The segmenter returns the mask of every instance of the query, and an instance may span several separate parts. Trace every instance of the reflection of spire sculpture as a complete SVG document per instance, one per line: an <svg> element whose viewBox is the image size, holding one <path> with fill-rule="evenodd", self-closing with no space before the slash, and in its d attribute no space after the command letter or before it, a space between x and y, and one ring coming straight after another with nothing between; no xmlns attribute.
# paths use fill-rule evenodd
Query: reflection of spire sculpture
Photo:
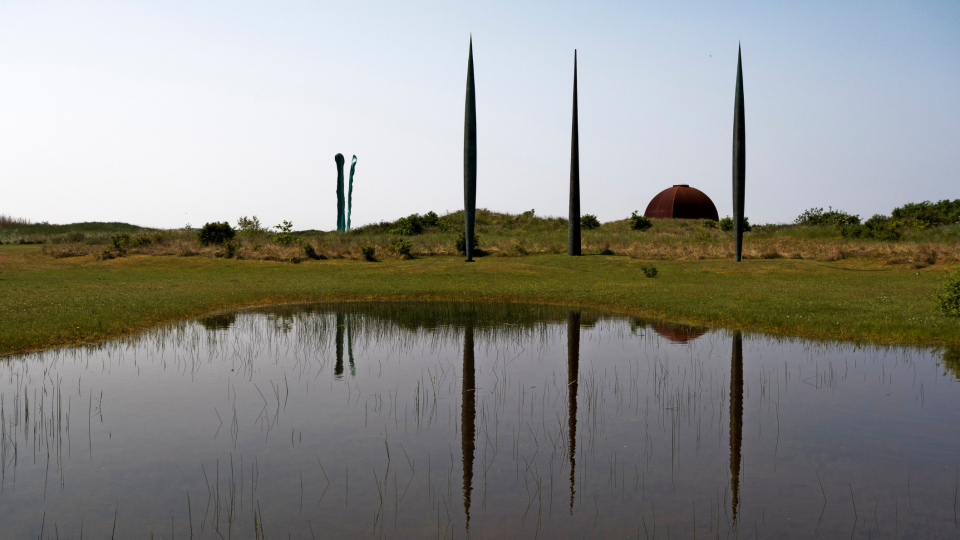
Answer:
<svg viewBox="0 0 960 540"><path fill-rule="evenodd" d="M570 512L572 516L575 492L575 464L576 442L577 402L580 331L580 312L571 311L568 315L568 338L567 342L568 348L568 416L570 475Z"/></svg>
<svg viewBox="0 0 960 540"><path fill-rule="evenodd" d="M463 483L464 503L467 533L469 533L470 510L475 447L475 422L476 418L475 401L474 327L469 322L465 329L463 360L463 369L461 419L461 426L463 462Z"/></svg>
<svg viewBox="0 0 960 540"><path fill-rule="evenodd" d="M743 370L742 337L741 332L737 332L733 335L730 393L730 449L731 453L730 462L732 498L732 513L734 528L737 524L737 515L739 507L739 487L741 463L742 428L743 424Z"/></svg>
<svg viewBox="0 0 960 540"><path fill-rule="evenodd" d="M352 316L348 315L346 321L347 352L351 376L356 377L356 370L352 348Z"/></svg>
<svg viewBox="0 0 960 540"><path fill-rule="evenodd" d="M344 314L339 311L336 315L336 335L335 339L336 355L336 361L334 369L334 374L335 378L342 378L343 372L343 355L344 333Z"/></svg>

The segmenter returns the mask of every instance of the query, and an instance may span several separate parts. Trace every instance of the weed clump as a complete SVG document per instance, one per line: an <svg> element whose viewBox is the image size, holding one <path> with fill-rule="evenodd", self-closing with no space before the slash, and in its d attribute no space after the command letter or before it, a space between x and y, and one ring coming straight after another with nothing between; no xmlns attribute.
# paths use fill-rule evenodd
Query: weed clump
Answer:
<svg viewBox="0 0 960 540"><path fill-rule="evenodd" d="M950 274L944 279L943 286L937 291L936 296L937 305L942 314L951 317L960 317L960 267L957 270Z"/></svg>
<svg viewBox="0 0 960 540"><path fill-rule="evenodd" d="M375 255L375 247L368 245L360 247L361 253L365 260L372 262L376 262Z"/></svg>
<svg viewBox="0 0 960 540"><path fill-rule="evenodd" d="M392 248L398 255L407 257L411 257L412 246L413 246L412 242L401 237L398 237L392 246Z"/></svg>
<svg viewBox="0 0 960 540"><path fill-rule="evenodd" d="M658 271L655 266L642 266L641 269L642 273L648 278L654 278L658 276Z"/></svg>
<svg viewBox="0 0 960 540"><path fill-rule="evenodd" d="M292 231L293 226L291 222L284 220L282 224L275 226L278 232L273 234L273 238L278 244L287 246L295 243L298 241L298 237Z"/></svg>
<svg viewBox="0 0 960 540"><path fill-rule="evenodd" d="M630 228L631 230L642 231L646 230L652 227L652 221L648 218L642 215L638 215L637 211L634 211L629 219Z"/></svg>
<svg viewBox="0 0 960 540"><path fill-rule="evenodd" d="M212 244L221 245L225 242L234 238L235 232L228 222L211 222L204 225L197 233L197 239L200 244L208 245Z"/></svg>
<svg viewBox="0 0 960 540"><path fill-rule="evenodd" d="M466 243L465 232L461 231L458 236L455 242L455 246L458 252L462 253L466 253ZM480 245L478 236L474 232L472 242L472 246L475 251L479 251Z"/></svg>
<svg viewBox="0 0 960 540"><path fill-rule="evenodd" d="M318 260L325 259L326 257L318 253L315 247L311 243L305 241L301 244L305 255L309 258L314 260Z"/></svg>
<svg viewBox="0 0 960 540"><path fill-rule="evenodd" d="M229 259L234 257L237 253L239 246L237 243L231 240L228 240L222 244L224 251L224 257Z"/></svg>
<svg viewBox="0 0 960 540"><path fill-rule="evenodd" d="M111 242L115 250L121 253L125 252L126 248L129 244L131 240L130 234L123 232L125 233L118 233L111 236Z"/></svg>

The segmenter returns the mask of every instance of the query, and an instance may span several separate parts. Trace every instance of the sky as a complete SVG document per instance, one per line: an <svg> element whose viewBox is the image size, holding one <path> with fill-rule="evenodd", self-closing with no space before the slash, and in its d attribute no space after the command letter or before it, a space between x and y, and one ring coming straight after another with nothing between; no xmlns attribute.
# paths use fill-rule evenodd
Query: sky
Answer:
<svg viewBox="0 0 960 540"><path fill-rule="evenodd" d="M441 213L462 209L464 99L468 43L473 37L478 121L478 207L513 213L534 209L537 215L566 216L569 184L573 58L578 53L581 209L605 221L624 219L673 184L690 184L711 196L721 216L732 214L731 160L733 112L738 46L742 47L746 116L746 213L752 223L789 223L809 207L832 207L869 217L909 202L960 198L960 2L510 2L366 2L6 1L0 3L0 214L54 223L120 221L153 227L174 228L255 215L267 226L290 220L296 229L336 229L336 153L358 156L352 222L354 226L430 211Z"/></svg>

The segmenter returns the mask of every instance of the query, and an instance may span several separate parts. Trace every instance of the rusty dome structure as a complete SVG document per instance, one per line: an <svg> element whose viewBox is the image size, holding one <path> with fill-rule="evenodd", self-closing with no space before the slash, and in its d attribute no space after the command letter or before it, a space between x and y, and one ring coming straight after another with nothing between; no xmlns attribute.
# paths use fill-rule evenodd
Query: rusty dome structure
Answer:
<svg viewBox="0 0 960 540"><path fill-rule="evenodd" d="M677 184L659 193L649 203L644 213L646 218L703 219L720 220L716 207L710 198L703 192L686 184Z"/></svg>

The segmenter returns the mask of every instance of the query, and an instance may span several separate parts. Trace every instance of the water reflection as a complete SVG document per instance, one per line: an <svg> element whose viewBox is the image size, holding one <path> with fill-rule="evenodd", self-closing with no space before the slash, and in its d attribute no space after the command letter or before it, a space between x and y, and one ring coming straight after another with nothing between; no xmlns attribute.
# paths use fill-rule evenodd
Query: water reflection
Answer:
<svg viewBox="0 0 960 540"><path fill-rule="evenodd" d="M729 430L730 458L730 480L732 496L731 511L734 531L737 529L737 514L739 509L740 495L740 476L742 457L743 400L744 386L742 339L742 333L737 331L733 333L732 346L732 354L730 378L730 407Z"/></svg>
<svg viewBox="0 0 960 540"><path fill-rule="evenodd" d="M581 315L579 311L570 311L567 320L567 379L568 409L567 416L568 420L570 483L570 513L572 516L575 499L576 457L577 400L580 342L580 323Z"/></svg>
<svg viewBox="0 0 960 540"><path fill-rule="evenodd" d="M862 347L666 326L585 309L535 305L357 304L269 307L168 326L134 338L19 357L0 363L0 519L9 538L72 536L111 537L117 512L116 537L199 538L477 537L626 538L753 537L955 537L960 412L960 385L955 380L957 349Z"/></svg>
<svg viewBox="0 0 960 540"><path fill-rule="evenodd" d="M475 378L474 351L474 328L472 323L468 322L464 330L462 380L461 433L463 476L463 501L466 519L466 530L469 535L470 521L470 514L475 446L475 428L476 414L475 393L476 389Z"/></svg>

